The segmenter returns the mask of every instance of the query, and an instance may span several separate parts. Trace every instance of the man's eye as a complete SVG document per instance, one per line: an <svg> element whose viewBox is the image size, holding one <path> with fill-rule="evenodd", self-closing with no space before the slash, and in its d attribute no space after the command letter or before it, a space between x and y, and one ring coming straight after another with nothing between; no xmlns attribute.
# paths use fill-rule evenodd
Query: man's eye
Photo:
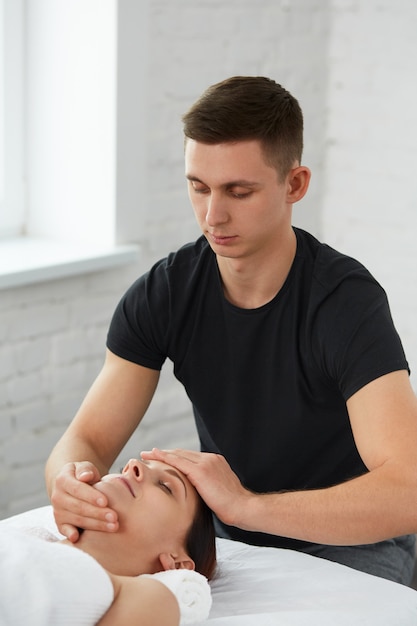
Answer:
<svg viewBox="0 0 417 626"><path fill-rule="evenodd" d="M237 199L243 199L249 197L251 194L251 192L237 193L239 192L233 192L232 195Z"/></svg>
<svg viewBox="0 0 417 626"><path fill-rule="evenodd" d="M203 186L199 186L193 185L193 191L200 194L208 193L209 191L209 189L207 187Z"/></svg>
<svg viewBox="0 0 417 626"><path fill-rule="evenodd" d="M169 486L169 485L163 482L164 481L159 481L159 485L168 493L172 495L172 490Z"/></svg>
<svg viewBox="0 0 417 626"><path fill-rule="evenodd" d="M238 187L230 187L229 192L233 197L239 199L243 199L249 197L253 192L253 190L244 187L240 187L236 186Z"/></svg>

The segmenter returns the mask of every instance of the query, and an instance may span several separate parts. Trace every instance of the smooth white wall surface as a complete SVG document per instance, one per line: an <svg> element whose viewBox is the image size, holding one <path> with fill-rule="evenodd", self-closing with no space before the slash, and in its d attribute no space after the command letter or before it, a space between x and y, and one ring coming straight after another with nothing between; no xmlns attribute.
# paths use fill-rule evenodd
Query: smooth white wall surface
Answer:
<svg viewBox="0 0 417 626"><path fill-rule="evenodd" d="M415 243L417 235L417 108L417 4L412 0L401 0L395 3L384 0L350 1L334 0L329 53L328 127L326 149L326 182L323 195L322 236L329 244L361 260L387 290L393 316L411 366L412 383L417 389L417 247Z"/></svg>
<svg viewBox="0 0 417 626"><path fill-rule="evenodd" d="M299 100L305 115L305 162L314 172L309 196L294 208L294 222L367 263L391 294L394 313L404 338L411 365L417 363L416 301L415 285L416 253L411 244L417 225L414 203L415 126L410 112L416 103L411 68L415 66L415 10L413 0L401 0L393 9L381 0L368 0L365 11L360 0L260 0L256 4L248 0L152 0L147 7L146 43L142 41L144 58L133 55L125 72L122 92L129 98L129 79L137 106L118 102L117 111L125 110L122 149L123 159L129 156L128 128L137 129L136 108L142 117L142 154L135 143L131 145L132 163L138 162L138 180L134 181L134 166L115 195L125 203L120 233L141 244L142 256L136 266L0 291L0 517L47 502L43 480L43 466L51 448L70 421L102 363L107 327L114 307L127 286L155 260L198 234L184 183L181 115L209 84L233 74L266 74L285 85ZM151 410L121 456L121 462L151 445L197 446L189 404L180 385L173 379L169 362ZM82 0L83 8L96 6L95 0ZM144 37L143 21L137 24L138 37ZM136 211L131 228L127 227L130 211ZM97 234L106 235L97 217ZM133 198L126 190L133 177ZM133 18L127 32L135 32ZM45 9L48 0L36 0ZM119 0L127 9L130 0ZM141 87L144 101L137 96Z"/></svg>

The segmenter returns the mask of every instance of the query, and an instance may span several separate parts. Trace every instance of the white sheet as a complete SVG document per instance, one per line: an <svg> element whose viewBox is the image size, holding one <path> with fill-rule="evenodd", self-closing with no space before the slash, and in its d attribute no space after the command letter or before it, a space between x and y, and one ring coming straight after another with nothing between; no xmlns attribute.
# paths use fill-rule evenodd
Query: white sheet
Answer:
<svg viewBox="0 0 417 626"><path fill-rule="evenodd" d="M220 539L218 543L219 555L219 575L212 583L213 604L210 619L203 623L212 626L331 626L417 626L417 592L401 585L359 572L347 567L294 551L250 546Z"/></svg>
<svg viewBox="0 0 417 626"><path fill-rule="evenodd" d="M319 558L287 550L256 547L221 539L218 543L219 564L217 577L211 582L213 602L209 619L201 623L201 626L377 626L417 626L417 591ZM4 524L19 528L41 526L56 533L50 507L43 507L0 522L0 530Z"/></svg>

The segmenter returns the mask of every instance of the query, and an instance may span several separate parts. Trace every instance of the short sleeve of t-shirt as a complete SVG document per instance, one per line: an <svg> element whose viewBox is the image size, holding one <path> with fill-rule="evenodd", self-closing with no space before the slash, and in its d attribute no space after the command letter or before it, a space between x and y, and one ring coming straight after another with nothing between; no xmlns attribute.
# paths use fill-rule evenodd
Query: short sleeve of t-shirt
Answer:
<svg viewBox="0 0 417 626"><path fill-rule="evenodd" d="M321 251L322 256L316 260L316 293L320 294L317 318L312 335L315 358L321 370L337 383L345 401L362 387L377 378L390 372L408 368L402 344L394 325L385 291L363 266L349 257L344 256L323 245Z"/></svg>
<svg viewBox="0 0 417 626"><path fill-rule="evenodd" d="M166 358L166 345L169 326L169 304L170 296L168 284L166 277L166 267L167 261L164 259L153 267L150 271L134 282L124 295L115 310L109 329L107 340L107 346L112 352L125 359L151 369L160 370Z"/></svg>

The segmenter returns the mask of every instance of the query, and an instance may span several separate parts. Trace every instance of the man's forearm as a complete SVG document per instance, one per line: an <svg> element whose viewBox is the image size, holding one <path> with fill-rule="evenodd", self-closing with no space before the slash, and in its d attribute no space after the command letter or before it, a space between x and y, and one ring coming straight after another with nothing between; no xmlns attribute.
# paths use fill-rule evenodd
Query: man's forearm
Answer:
<svg viewBox="0 0 417 626"><path fill-rule="evenodd" d="M370 543L405 534L417 533L417 456L414 451L414 439L410 438L410 446L403 446L403 453L382 462L366 474L329 488L305 491L255 494L244 487L223 456L212 453L201 453L179 449L166 451L155 448L151 451L142 451L142 458L160 460L174 466L185 474L220 520L226 524L246 530L331 545L353 545Z"/></svg>
<svg viewBox="0 0 417 626"><path fill-rule="evenodd" d="M395 479L395 473L384 466L365 475L339 485L325 489L308 491L278 493L274 494L249 495L244 506L236 507L227 522L246 530L262 532L318 543L334 545L351 545L377 542L392 537L417 532L417 480L411 480L407 483L402 476Z"/></svg>

